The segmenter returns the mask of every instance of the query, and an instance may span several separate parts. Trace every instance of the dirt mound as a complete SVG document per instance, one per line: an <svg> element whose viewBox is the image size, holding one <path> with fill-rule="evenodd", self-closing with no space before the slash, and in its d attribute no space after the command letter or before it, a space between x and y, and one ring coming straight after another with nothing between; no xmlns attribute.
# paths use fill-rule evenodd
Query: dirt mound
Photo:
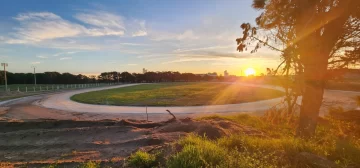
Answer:
<svg viewBox="0 0 360 168"><path fill-rule="evenodd" d="M263 132L254 129L250 127L245 126L229 121L221 119L213 120L203 120L199 121L190 119L191 118L187 118L185 119L177 120L169 124L157 128L152 132L157 133L182 132L189 133L195 133L201 136L205 136L211 139L216 139L224 136L228 136L232 134L237 134L242 133L247 135L256 136L265 136Z"/></svg>
<svg viewBox="0 0 360 168"><path fill-rule="evenodd" d="M205 135L209 138L214 139L237 133L243 133L249 135L254 135L265 136L262 132L253 129L230 121L218 119L216 120L193 120L189 118L178 120L174 118L169 120L161 122L150 122L138 120L111 120L89 121L53 120L40 120L16 122L0 122L0 157L0 167L5 167L1 164L7 163L14 166L29 165L29 163L35 167L43 167L38 164L61 163L65 165L72 163L80 163L89 160L103 161L109 163L116 159L121 162L132 153L139 149L150 150L158 148L185 136L189 133L195 133L201 136Z"/></svg>

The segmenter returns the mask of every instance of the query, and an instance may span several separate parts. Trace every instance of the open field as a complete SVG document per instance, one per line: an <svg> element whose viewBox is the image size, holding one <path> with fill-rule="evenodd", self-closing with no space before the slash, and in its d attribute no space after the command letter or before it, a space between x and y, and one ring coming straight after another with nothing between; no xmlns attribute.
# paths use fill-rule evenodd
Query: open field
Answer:
<svg viewBox="0 0 360 168"><path fill-rule="evenodd" d="M283 96L283 92L276 90L246 86L224 83L165 83L161 84L147 84L121 88L99 91L78 94L71 97L72 100L79 102L91 104L98 104L136 106L189 106L210 105L233 104L269 99Z"/></svg>

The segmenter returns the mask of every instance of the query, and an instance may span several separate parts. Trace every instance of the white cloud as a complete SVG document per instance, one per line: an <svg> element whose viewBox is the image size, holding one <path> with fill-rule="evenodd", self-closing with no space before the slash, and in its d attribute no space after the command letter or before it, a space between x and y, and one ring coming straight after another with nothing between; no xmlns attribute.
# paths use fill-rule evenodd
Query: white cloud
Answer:
<svg viewBox="0 0 360 168"><path fill-rule="evenodd" d="M149 58L154 59L152 58L166 57L173 56L177 56L177 54L151 54L149 55L141 55L136 57L139 58Z"/></svg>
<svg viewBox="0 0 360 168"><path fill-rule="evenodd" d="M180 40L178 41L185 40L192 40L199 39L199 37L195 35L193 31L191 30L187 30L184 32L179 34L169 33L154 33L152 40L156 41L171 40Z"/></svg>
<svg viewBox="0 0 360 168"><path fill-rule="evenodd" d="M174 50L174 52L178 53L183 52L197 51L204 50L211 50L224 49L233 47L235 48L237 48L233 46L235 45L229 45L225 46L215 46L207 47L195 48L187 49L189 48L181 49Z"/></svg>
<svg viewBox="0 0 360 168"><path fill-rule="evenodd" d="M54 54L53 57L57 57L63 55L69 55L78 53L80 51L69 51L67 52L62 52Z"/></svg>
<svg viewBox="0 0 360 168"><path fill-rule="evenodd" d="M30 62L30 64L34 65L42 63L40 62Z"/></svg>
<svg viewBox="0 0 360 168"><path fill-rule="evenodd" d="M15 19L19 21L21 26L17 28L16 39L10 39L9 43L18 43L37 42L49 39L68 37L73 37L82 34L87 30L83 26L69 22L52 13L45 12L41 13L31 13L19 14Z"/></svg>
<svg viewBox="0 0 360 168"><path fill-rule="evenodd" d="M41 12L37 13L22 13L15 17L14 19L20 22L20 27L16 28L15 38L9 38L6 43L13 44L34 43L52 39L55 39L67 37L90 36L105 36L109 35L120 36L124 35L124 27L120 16L114 15L109 13L99 12L92 14L79 14L75 16L78 19L83 22L92 25L87 27L64 19L57 15L53 13L45 12Z"/></svg>
<svg viewBox="0 0 360 168"><path fill-rule="evenodd" d="M133 37L143 36L147 36L148 35L146 27L146 22L143 20L133 20L132 23L129 24L129 27L133 30L134 30L132 34Z"/></svg>
<svg viewBox="0 0 360 168"><path fill-rule="evenodd" d="M134 43L118 43L119 45L132 46L145 46L148 44Z"/></svg>
<svg viewBox="0 0 360 168"><path fill-rule="evenodd" d="M129 66L137 66L139 64L126 64Z"/></svg>
<svg viewBox="0 0 360 168"><path fill-rule="evenodd" d="M206 61L210 61L219 60L219 58L182 58L180 59L173 60L171 61L164 62L161 64L167 64L176 63L187 62L191 62Z"/></svg>
<svg viewBox="0 0 360 168"><path fill-rule="evenodd" d="M132 36L135 37L142 36L146 36L147 34L147 32L143 30L139 30L139 31L133 33Z"/></svg>
<svg viewBox="0 0 360 168"><path fill-rule="evenodd" d="M185 31L185 32L181 34L176 37L178 40L191 39L198 39L198 37L194 35L193 31L192 30L189 30Z"/></svg>
<svg viewBox="0 0 360 168"><path fill-rule="evenodd" d="M76 14L75 17L76 18L81 21L85 23L96 27L113 28L121 30L125 30L124 18L120 16L106 12L96 12L92 13L84 13Z"/></svg>
<svg viewBox="0 0 360 168"><path fill-rule="evenodd" d="M110 35L115 36L120 36L124 35L124 31L122 30L115 30L105 27L103 28L95 28L89 29L86 31L86 35L87 34L91 36L112 36Z"/></svg>
<svg viewBox="0 0 360 168"><path fill-rule="evenodd" d="M53 19L60 19L60 17L52 13L48 12L40 12L38 13L24 13L20 14L13 19L15 19L19 21L21 21L33 19L40 19L44 18Z"/></svg>
<svg viewBox="0 0 360 168"><path fill-rule="evenodd" d="M71 60L73 58L71 57L63 57L58 60Z"/></svg>
<svg viewBox="0 0 360 168"><path fill-rule="evenodd" d="M49 56L38 55L35 57L43 59L47 59L48 57Z"/></svg>

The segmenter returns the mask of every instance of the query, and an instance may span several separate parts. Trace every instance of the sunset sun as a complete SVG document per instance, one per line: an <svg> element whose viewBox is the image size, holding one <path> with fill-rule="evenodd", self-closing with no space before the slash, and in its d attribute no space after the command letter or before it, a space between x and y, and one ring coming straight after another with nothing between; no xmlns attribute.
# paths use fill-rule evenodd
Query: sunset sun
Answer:
<svg viewBox="0 0 360 168"><path fill-rule="evenodd" d="M256 72L255 71L253 68L247 68L245 71L245 75L247 76L251 76L255 75Z"/></svg>

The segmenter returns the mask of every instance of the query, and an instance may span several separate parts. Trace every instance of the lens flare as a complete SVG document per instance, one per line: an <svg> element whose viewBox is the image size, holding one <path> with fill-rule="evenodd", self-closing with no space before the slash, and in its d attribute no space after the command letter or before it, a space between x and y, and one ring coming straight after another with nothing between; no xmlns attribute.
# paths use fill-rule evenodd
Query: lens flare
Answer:
<svg viewBox="0 0 360 168"><path fill-rule="evenodd" d="M248 76L254 76L256 72L255 71L253 68L247 68L245 71L245 75Z"/></svg>

